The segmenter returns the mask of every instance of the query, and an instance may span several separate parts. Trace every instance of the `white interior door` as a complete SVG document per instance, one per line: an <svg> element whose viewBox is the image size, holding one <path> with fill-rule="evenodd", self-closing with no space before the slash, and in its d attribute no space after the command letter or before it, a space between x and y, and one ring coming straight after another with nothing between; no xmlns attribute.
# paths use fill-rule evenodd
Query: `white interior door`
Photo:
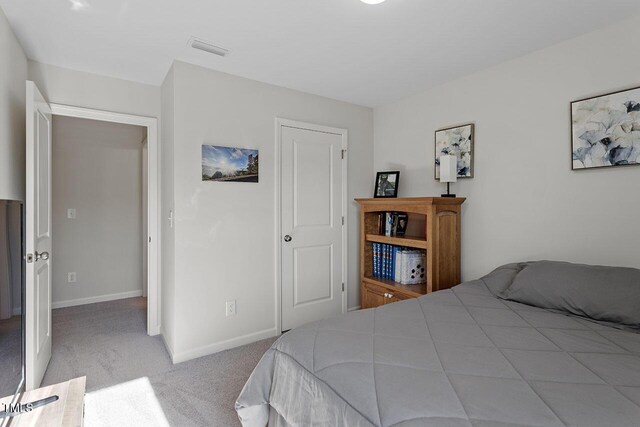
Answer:
<svg viewBox="0 0 640 427"><path fill-rule="evenodd" d="M26 359L26 389L30 390L39 387L51 356L51 273L49 256L51 249L51 161L52 120L51 109L33 82L27 80L26 95L26 189L25 212L25 247L27 255L26 264L25 302L26 309L25 318L26 340L25 345Z"/></svg>
<svg viewBox="0 0 640 427"><path fill-rule="evenodd" d="M343 312L343 178L342 152L343 148L343 136L339 134L286 126L281 126L281 223L282 239L281 246L282 278L281 301L282 331L289 330L309 322L337 315Z"/></svg>

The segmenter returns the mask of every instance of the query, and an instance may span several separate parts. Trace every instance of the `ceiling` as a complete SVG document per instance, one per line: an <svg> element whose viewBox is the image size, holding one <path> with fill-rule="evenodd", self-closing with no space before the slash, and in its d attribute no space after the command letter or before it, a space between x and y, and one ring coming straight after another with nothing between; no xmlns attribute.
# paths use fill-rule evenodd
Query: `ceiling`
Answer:
<svg viewBox="0 0 640 427"><path fill-rule="evenodd" d="M49 64L156 85L160 85L174 59L269 83L371 107L392 102L422 90L616 22L640 13L640 0L392 0L377 5L367 5L358 0L0 0L0 4L30 59ZM231 54L224 58L191 49L186 43L193 35L230 50Z"/></svg>

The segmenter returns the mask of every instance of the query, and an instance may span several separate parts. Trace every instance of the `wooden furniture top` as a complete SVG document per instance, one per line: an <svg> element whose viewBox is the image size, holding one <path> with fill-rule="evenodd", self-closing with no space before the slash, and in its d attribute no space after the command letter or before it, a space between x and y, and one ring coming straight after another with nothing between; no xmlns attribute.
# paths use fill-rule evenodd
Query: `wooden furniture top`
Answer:
<svg viewBox="0 0 640 427"><path fill-rule="evenodd" d="M20 404L25 404L55 395L60 398L56 401L41 407L36 408L29 412L25 412L10 419L9 427L79 427L83 425L85 387L86 381L86 377L81 377L69 381L41 388L23 393L19 401ZM4 408L2 404L9 404L13 397L7 397L0 400L0 405Z"/></svg>
<svg viewBox="0 0 640 427"><path fill-rule="evenodd" d="M404 198L356 198L355 201L362 205L368 205L375 206L391 204L396 205L400 204L415 205L461 205L467 198L439 197L406 197Z"/></svg>
<svg viewBox="0 0 640 427"><path fill-rule="evenodd" d="M467 199L463 198L429 197L410 197L408 198L363 198L355 199L356 202L360 204L362 212L403 211L409 213L413 213L427 215L431 211L432 207L439 208L445 208L448 206L459 206Z"/></svg>

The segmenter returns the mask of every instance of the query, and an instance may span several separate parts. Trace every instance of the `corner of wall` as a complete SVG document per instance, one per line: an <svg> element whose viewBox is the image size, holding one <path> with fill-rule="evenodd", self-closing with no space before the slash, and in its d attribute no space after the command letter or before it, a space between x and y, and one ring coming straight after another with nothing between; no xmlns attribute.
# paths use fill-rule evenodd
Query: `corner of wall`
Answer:
<svg viewBox="0 0 640 427"><path fill-rule="evenodd" d="M175 337L175 299L176 295L175 288L175 235L174 220L169 220L170 216L175 217L174 200L174 70L173 65L168 72L161 86L161 109L160 156L161 172L160 170L161 193L160 197L161 211L160 219L161 239L161 335L173 361L174 359Z"/></svg>
<svg viewBox="0 0 640 427"><path fill-rule="evenodd" d="M15 36L3 11L0 8L0 61L3 65L0 75L0 199L25 200L25 112L26 98L25 82L27 78L27 58L20 44Z"/></svg>

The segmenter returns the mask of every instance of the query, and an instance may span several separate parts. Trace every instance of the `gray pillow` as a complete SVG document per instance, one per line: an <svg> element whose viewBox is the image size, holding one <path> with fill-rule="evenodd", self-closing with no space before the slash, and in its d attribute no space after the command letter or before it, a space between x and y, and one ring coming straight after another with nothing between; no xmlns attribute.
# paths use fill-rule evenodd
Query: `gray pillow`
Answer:
<svg viewBox="0 0 640 427"><path fill-rule="evenodd" d="M522 263L517 263L507 264L497 268L490 273L483 277L481 279L491 292L495 295L500 296L510 287L514 279L521 270L531 263L524 262Z"/></svg>
<svg viewBox="0 0 640 427"><path fill-rule="evenodd" d="M640 326L640 270L631 268L594 266L548 261L539 261L528 265L517 274L512 283L501 295L505 299L543 308L560 310L597 320L614 322L635 327Z"/></svg>

